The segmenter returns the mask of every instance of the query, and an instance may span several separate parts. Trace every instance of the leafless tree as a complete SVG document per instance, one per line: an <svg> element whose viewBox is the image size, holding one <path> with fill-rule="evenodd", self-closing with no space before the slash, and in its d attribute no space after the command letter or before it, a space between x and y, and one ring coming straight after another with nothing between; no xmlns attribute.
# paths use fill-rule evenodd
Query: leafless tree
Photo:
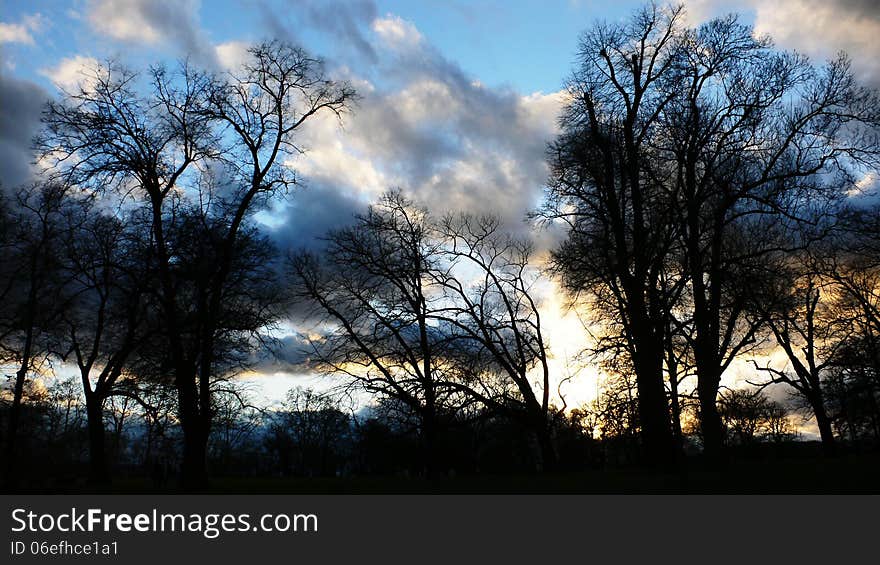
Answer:
<svg viewBox="0 0 880 565"><path fill-rule="evenodd" d="M828 371L852 332L852 317L836 304L834 286L830 279L816 271L809 257L792 258L788 269L780 269L780 279L775 290L764 304L766 324L775 339L775 343L786 354L787 367L775 367L769 362L760 364L755 360L751 361L757 370L768 375L770 379L759 386L784 383L792 388L806 403L815 418L825 453L832 456L836 451L836 443L828 410L825 389Z"/></svg>
<svg viewBox="0 0 880 565"><path fill-rule="evenodd" d="M682 95L673 99L664 115L664 137L677 189L679 222L692 296L695 334L693 345L706 446L710 453L720 447L715 402L721 375L732 360L751 344L761 320L748 315L748 281L760 280L762 266L792 246L785 226L812 220L852 186L851 166L854 162L876 167L876 130L878 107L876 94L856 84L847 59L841 55L818 70L800 54L772 51L769 39L755 36L751 27L730 16L713 20L687 33L688 48L682 51L678 70Z"/></svg>
<svg viewBox="0 0 880 565"><path fill-rule="evenodd" d="M524 421L528 429L533 431L540 447L544 469L556 467L557 457L551 436L552 418L550 399L551 390L548 346L545 341L535 286L542 274L532 263L533 250L530 241L505 234L497 216L448 215L440 221L435 236L443 244L439 251L442 260L434 276L446 298L445 303L431 313L430 317L450 326L455 334L461 334L467 354L463 363L474 367L474 356L485 357L485 366L499 375L493 379L508 383L516 392L516 399L505 399L484 388L478 395L493 408L506 409Z"/></svg>
<svg viewBox="0 0 880 565"><path fill-rule="evenodd" d="M59 249L59 260L69 300L52 332L53 350L62 361L74 363L79 372L84 395L89 433L90 481L100 483L109 481L105 449L105 402L115 394L129 395L129 386L117 386L125 376L127 366L137 347L156 328L149 328L145 311L147 307L146 293L150 279L145 267L143 247L133 226L127 228L122 220L97 209L91 201L70 197L64 204L64 217L59 221L63 226L63 249Z"/></svg>
<svg viewBox="0 0 880 565"><path fill-rule="evenodd" d="M732 444L745 446L753 444L762 439L768 439L778 441L791 435L792 428L788 420L788 410L781 404L768 398L762 390L733 389L726 391L721 395L720 408L719 412L722 416L727 441Z"/></svg>
<svg viewBox="0 0 880 565"><path fill-rule="evenodd" d="M666 418L660 402L662 354L669 301L663 299L671 289L681 297L679 321L690 326L705 449L710 457L719 456L723 441L716 403L721 376L735 359L756 345L756 335L763 321L750 307L780 255L806 243L791 236L799 225L831 212L835 203L854 183L858 167L877 168L878 99L876 93L857 85L844 55L817 69L802 55L773 50L769 39L758 37L734 16L718 18L691 30L682 24L682 9L649 6L638 12L627 24L598 26L584 37L561 136L551 148L552 176L546 217L567 221L571 237L554 255L567 286L574 292L589 290L617 307L639 382L644 435L656 438L650 445L665 445ZM671 259L681 262L680 276L672 285L660 283L660 274Z"/></svg>
<svg viewBox="0 0 880 565"><path fill-rule="evenodd" d="M570 230L568 238L552 256L566 288L575 295L587 294L611 320L619 320L621 331L613 333L624 337L637 379L641 429L647 460L661 464L672 459L674 451L663 382L664 340L667 322L663 307L669 303L660 280L663 267L676 241L676 224L672 220L667 172L656 166L651 154L664 109L678 93L679 85L672 79L685 43L682 8L668 9L651 5L637 12L628 23L597 25L581 37L575 70L567 88L570 100L561 119L563 132L548 150L551 173L546 205L538 212L545 219L564 222Z"/></svg>
<svg viewBox="0 0 880 565"><path fill-rule="evenodd" d="M326 326L325 333L314 343L317 363L326 371L348 375L364 389L399 401L417 417L423 445L424 468L427 475L434 472L438 416L457 391L446 385L451 381L445 351L450 342L431 324L430 313L439 297L431 292L431 271L436 269L438 245L430 239L426 211L413 207L398 194L392 193L384 197L365 214L358 217L354 226L327 235L327 248L320 258L308 253L299 254L291 260L295 297L310 307L310 315Z"/></svg>
<svg viewBox="0 0 880 565"><path fill-rule="evenodd" d="M148 210L155 272L158 276L156 295L160 306L184 434L183 480L187 487L197 488L206 482L205 458L212 417L211 383L216 367L216 343L222 330L225 291L242 247L238 243L252 213L275 194L286 191L297 181L283 161L299 151L295 139L300 126L319 112L344 113L355 94L347 84L329 81L320 62L299 49L278 41L252 46L249 60L241 70L218 77L199 71L184 63L176 74L161 68L150 69L148 89L141 88L138 75L114 64L97 70L79 89L48 105L44 117L44 130L38 141L42 160L73 185L105 194L111 188ZM173 236L181 210L192 210L202 223L200 239L211 252L200 258L201 282L194 296L181 296L177 281L181 240Z"/></svg>
<svg viewBox="0 0 880 565"><path fill-rule="evenodd" d="M63 275L60 262L64 223L62 219L64 196L67 189L62 185L48 183L22 188L16 194L15 209L8 219L10 223L4 230L4 258L0 268L0 359L5 365L17 367L12 380L12 396L6 433L4 473L7 481L14 484L18 478L15 465L18 459L16 450L22 401L27 377L42 366L49 353L49 336L61 313L67 300Z"/></svg>
<svg viewBox="0 0 880 565"><path fill-rule="evenodd" d="M367 390L392 398L417 418L424 446L427 469L436 465L432 453L440 418L466 418L475 405L521 422L537 439L544 469L554 468L557 459L552 439L552 407L550 403L550 372L540 313L533 287L541 274L530 264L531 248L527 242L505 235L497 218L460 215L435 219L397 192L391 192L356 220L355 226L329 234L322 257L303 253L292 261L296 281L295 294L308 305L324 331L314 345L320 364L328 371L347 374Z"/></svg>

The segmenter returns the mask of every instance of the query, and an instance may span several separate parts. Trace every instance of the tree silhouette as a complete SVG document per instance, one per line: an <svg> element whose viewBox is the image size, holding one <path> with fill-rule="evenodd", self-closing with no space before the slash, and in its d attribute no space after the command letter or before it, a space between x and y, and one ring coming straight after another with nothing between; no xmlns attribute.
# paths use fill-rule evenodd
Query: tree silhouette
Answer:
<svg viewBox="0 0 880 565"><path fill-rule="evenodd" d="M139 346L156 328L149 325L146 310L150 276L146 271L139 233L115 217L95 210L92 202L71 200L66 205L64 249L59 256L71 298L53 331L55 348L61 361L73 361L78 369L85 400L89 435L90 481L98 484L109 481L105 450L105 420L104 405L112 395L131 394L123 380L130 360Z"/></svg>
<svg viewBox="0 0 880 565"><path fill-rule="evenodd" d="M569 291L588 291L618 315L637 377L644 440L656 457L665 450L668 423L661 392L662 348L670 329L666 312L677 311L678 326L687 327L697 378L705 450L711 458L719 457L723 441L716 403L721 376L736 357L753 347L762 321L750 307L781 254L804 243L791 238L789 232L827 210L852 187L858 167L877 167L877 94L855 83L848 59L840 56L817 70L802 55L773 51L767 38L758 38L734 16L715 19L692 30L682 25L682 8L659 8L653 4L641 10L626 24L598 26L582 38L577 69L569 85L570 100L562 121L563 133L550 149L552 174L544 217L566 221L570 237L553 255ZM679 280L661 281L672 260L680 262Z"/></svg>
<svg viewBox="0 0 880 565"><path fill-rule="evenodd" d="M282 161L299 150L294 141L299 127L318 112L344 113L355 93L347 84L327 80L320 62L299 49L278 41L253 46L243 69L216 77L183 64L177 74L160 67L151 69L149 89L143 94L136 74L113 64L96 71L92 81L48 106L44 115L44 130L38 141L41 157L68 183L105 193L112 188L143 203L149 214L158 296L184 435L183 481L191 489L206 483L206 449L212 423L211 384L216 366L216 348L221 330L225 292L240 250L239 241L251 215L273 195L287 190L297 182ZM195 296L181 296L177 283L181 241L173 238L180 210L189 207L203 224L198 240L210 247L210 253L199 257L202 281Z"/></svg>
<svg viewBox="0 0 880 565"><path fill-rule="evenodd" d="M430 323L430 314L438 297L430 293L431 271L436 269L437 244L431 240L425 211L413 207L397 193L384 197L365 214L358 217L354 226L327 234L328 246L321 260L309 253L298 254L291 261L295 298L311 306L314 316L335 328L315 344L316 359L325 370L348 375L370 392L378 393L400 402L418 418L425 474L434 473L438 418L441 407L457 394L457 389L449 386L451 369L444 354L449 343Z"/></svg>
<svg viewBox="0 0 880 565"><path fill-rule="evenodd" d="M676 242L669 187L659 176L665 174L650 156L653 139L661 125L662 112L679 91L672 77L684 42L681 9L660 9L653 5L641 10L627 24L599 24L581 37L575 70L567 88L570 100L561 118L562 133L549 149L551 172L546 205L539 213L546 219L564 221L569 231L567 240L554 252L553 259L566 288L574 294L587 292L603 306L610 318L619 320L627 351L637 378L641 431L648 460L659 464L672 460L673 443L663 383L664 339L667 323L664 307L669 303L660 279L666 259Z"/></svg>
<svg viewBox="0 0 880 565"><path fill-rule="evenodd" d="M7 482L13 486L18 480L16 465L19 457L16 450L25 384L29 374L40 369L49 352L49 334L64 310L66 299L64 277L60 261L64 225L62 218L66 189L63 185L48 183L24 188L16 192L15 213L3 219L5 224L3 231L4 259L0 270L0 360L16 367L8 423L6 427L5 464L4 474Z"/></svg>

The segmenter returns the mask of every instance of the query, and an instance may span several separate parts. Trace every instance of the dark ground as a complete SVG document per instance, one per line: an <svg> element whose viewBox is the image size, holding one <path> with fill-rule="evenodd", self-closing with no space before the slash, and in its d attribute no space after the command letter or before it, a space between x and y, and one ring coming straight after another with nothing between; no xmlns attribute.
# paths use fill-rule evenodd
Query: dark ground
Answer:
<svg viewBox="0 0 880 565"><path fill-rule="evenodd" d="M734 460L717 470L707 468L696 458L688 460L681 470L658 472L633 467L579 472L512 475L472 475L446 476L432 480L402 476L378 476L331 478L313 478L213 477L207 493L227 494L470 494L880 494L880 453L849 455L834 458L767 458ZM31 492L66 494L101 493L136 494L179 492L173 482L160 488L148 477L124 477L115 479L110 486L97 488L78 483L42 487Z"/></svg>

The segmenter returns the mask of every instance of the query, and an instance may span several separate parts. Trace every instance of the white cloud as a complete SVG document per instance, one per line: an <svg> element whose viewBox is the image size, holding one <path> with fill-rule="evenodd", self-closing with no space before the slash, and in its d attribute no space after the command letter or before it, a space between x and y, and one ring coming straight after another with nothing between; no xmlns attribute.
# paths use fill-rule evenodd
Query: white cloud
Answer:
<svg viewBox="0 0 880 565"><path fill-rule="evenodd" d="M397 93L392 94L389 98L392 105L396 107L407 122L413 125L429 121L444 121L452 118L461 112L460 102L456 97L449 84L431 79L426 79L413 82Z"/></svg>
<svg viewBox="0 0 880 565"><path fill-rule="evenodd" d="M151 46L170 45L180 50L184 55L191 56L202 64L218 65L216 49L210 42L198 22L200 0L87 0L86 18L94 30L101 34L120 41L145 44Z"/></svg>
<svg viewBox="0 0 880 565"><path fill-rule="evenodd" d="M558 133L557 118L566 94L561 92L521 95L510 90L488 88L475 77L467 76L456 64L445 59L412 24L392 14L373 20L379 72L392 79L380 89L355 75L347 66L335 73L357 85L361 98L352 114L345 117L342 129L334 118L312 119L306 126L298 142L308 151L291 163L305 178L370 201L380 192L399 186L411 197L437 211L460 210L495 212L517 229L528 211L537 205L547 173L545 159L546 143Z"/></svg>
<svg viewBox="0 0 880 565"><path fill-rule="evenodd" d="M48 78L57 86L69 92L75 91L81 88L87 88L92 84L95 79L95 72L100 66L98 61L95 58L79 55L62 59L59 64L51 68L40 69L39 73Z"/></svg>
<svg viewBox="0 0 880 565"><path fill-rule="evenodd" d="M47 19L39 13L29 15L25 15L20 23L15 24L0 22L0 43L21 43L33 46L34 42L33 34L38 32L46 25Z"/></svg>
<svg viewBox="0 0 880 565"><path fill-rule="evenodd" d="M187 17L186 12L191 11L194 5L191 1L159 0L154 3L151 10L148 2L140 0L90 0L88 7L88 20L96 31L118 40L149 43L154 44L164 37L167 31L160 26L156 15L163 13L167 16L176 18Z"/></svg>
<svg viewBox="0 0 880 565"><path fill-rule="evenodd" d="M411 50L419 47L422 42L423 38L421 34L413 24L393 14L388 14L383 18L378 18L373 21L372 26L373 31L378 35L385 45L397 50Z"/></svg>
<svg viewBox="0 0 880 565"><path fill-rule="evenodd" d="M244 63L248 60L249 55L248 50L251 43L240 41L232 41L220 44L215 46L216 55L221 67L227 70L233 70L241 68Z"/></svg>
<svg viewBox="0 0 880 565"><path fill-rule="evenodd" d="M768 33L781 45L799 49L816 58L823 59L833 55L836 50L845 50L852 56L859 70L866 73L870 72L876 77L880 69L877 59L880 54L877 41L880 36L880 19L869 19L852 12L847 12L834 4L809 0L787 0L775 4L758 3L756 7L756 33Z"/></svg>
<svg viewBox="0 0 880 565"><path fill-rule="evenodd" d="M568 100L568 94L566 90L562 90L547 94L541 92L536 92L521 98L519 104L521 119L529 128L541 133L548 138L559 133L557 118L563 106Z"/></svg>
<svg viewBox="0 0 880 565"><path fill-rule="evenodd" d="M854 67L862 80L876 84L880 81L880 50L876 39L880 36L880 14L866 2L843 0L781 0L774 2L751 0L740 3L733 3L728 0L691 0L687 3L691 22L696 23L731 12L753 10L755 34L769 34L780 48L800 50L819 62L831 57L839 50L846 51L853 59Z"/></svg>

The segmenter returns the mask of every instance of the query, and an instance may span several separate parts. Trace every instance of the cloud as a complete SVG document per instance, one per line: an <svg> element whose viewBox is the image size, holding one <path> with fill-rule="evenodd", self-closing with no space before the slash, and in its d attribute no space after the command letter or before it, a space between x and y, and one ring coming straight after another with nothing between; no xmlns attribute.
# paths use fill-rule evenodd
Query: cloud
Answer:
<svg viewBox="0 0 880 565"><path fill-rule="evenodd" d="M310 369L310 359L313 353L313 349L306 337L298 334L291 334L277 338L253 354L248 365L251 371L258 374L291 373L308 373Z"/></svg>
<svg viewBox="0 0 880 565"><path fill-rule="evenodd" d="M438 215L451 210L499 214L513 231L526 232L525 215L537 206L548 173L545 162L546 145L557 132L557 117L564 101L562 92L523 95L512 90L487 88L434 48L413 24L391 14L371 22L373 47L377 57L375 64L340 66L331 72L357 85L360 98L352 113L344 117L342 128L335 117L328 114L307 121L297 142L306 152L287 163L298 171L309 187L293 195L290 203L268 214L274 237L281 247L314 246L327 229L350 223L352 215L390 188L400 188L408 196Z"/></svg>
<svg viewBox="0 0 880 565"><path fill-rule="evenodd" d="M782 0L775 2L763 2L756 0L747 0L746 5L754 10L756 34L769 34L780 47L802 51L818 62L830 58L839 50L846 51L853 60L854 68L861 81L874 87L880 87L880 49L876 40L880 35L880 10L877 3L871 0ZM742 3L735 4L725 0L691 0L688 5L692 20L703 20L726 13L743 9Z"/></svg>
<svg viewBox="0 0 880 565"><path fill-rule="evenodd" d="M75 92L81 87L88 87L90 83L94 80L96 70L101 66L95 58L79 55L71 57L63 58L56 67L40 69L38 73L48 78L57 86L69 92Z"/></svg>
<svg viewBox="0 0 880 565"><path fill-rule="evenodd" d="M251 45L247 42L241 41L231 41L215 45L216 57L221 67L226 70L233 70L240 69L249 59L249 55L248 50Z"/></svg>
<svg viewBox="0 0 880 565"><path fill-rule="evenodd" d="M301 29L308 29L332 36L334 45L340 48L344 55L361 59L371 64L376 62L377 56L374 46L370 39L369 27L379 13L373 0L298 0L293 10L288 2L282 2L280 6L276 2L266 1L260 2L262 21L271 36L297 42L299 39L297 31Z"/></svg>
<svg viewBox="0 0 880 565"><path fill-rule="evenodd" d="M419 46L423 39L421 34L412 23L406 21L398 16L392 14L388 14L383 18L374 20L371 27L376 34L380 37L384 44L395 49L413 49Z"/></svg>
<svg viewBox="0 0 880 565"><path fill-rule="evenodd" d="M319 239L330 230L341 228L352 223L355 215L364 211L367 204L352 191L334 184L327 184L309 181L307 185L297 190L289 201L282 204L268 214L276 219L263 226L265 232L282 252L321 248L323 244Z"/></svg>
<svg viewBox="0 0 880 565"><path fill-rule="evenodd" d="M39 13L28 15L24 15L20 23L15 24L0 22L0 43L21 43L29 45L34 45L34 41L33 34L38 32L45 27L47 20L44 16Z"/></svg>
<svg viewBox="0 0 880 565"><path fill-rule="evenodd" d="M304 3L306 22L312 26L332 34L352 47L359 53L371 60L375 60L376 54L364 30L366 23L374 20L377 14L376 4L372 0L336 1L318 0Z"/></svg>
<svg viewBox="0 0 880 565"><path fill-rule="evenodd" d="M356 84L360 98L352 113L344 117L342 126L333 114L318 115L306 122L296 142L306 152L289 161L308 187L294 194L289 203L261 216L282 248L318 246L317 239L328 230L351 222L351 216L386 190L397 188L438 214L448 211L494 212L500 214L515 229L523 229L524 215L537 205L547 173L544 159L546 144L556 133L556 118L563 102L561 93L521 95L511 90L487 88L437 51L413 24L391 14L363 22L371 10L363 9L359 21L366 27L376 59L370 62L352 53L331 70L332 76ZM328 26L325 33L345 39L348 33Z"/></svg>
<svg viewBox="0 0 880 565"><path fill-rule="evenodd" d="M87 7L87 19L96 32L120 41L153 46L168 42L185 54L204 64L216 65L216 53L198 22L199 0L89 0Z"/></svg>
<svg viewBox="0 0 880 565"><path fill-rule="evenodd" d="M31 152L31 142L40 125L40 117L43 105L49 98L47 93L35 83L10 77L0 72L0 183L5 191L31 180L33 174L32 167L33 156Z"/></svg>

